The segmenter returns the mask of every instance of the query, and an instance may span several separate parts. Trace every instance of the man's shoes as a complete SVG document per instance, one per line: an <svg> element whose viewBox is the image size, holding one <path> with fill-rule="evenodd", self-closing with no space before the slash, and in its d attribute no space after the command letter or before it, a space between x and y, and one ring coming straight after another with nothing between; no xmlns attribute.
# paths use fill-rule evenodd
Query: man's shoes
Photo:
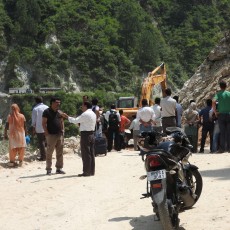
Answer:
<svg viewBox="0 0 230 230"><path fill-rule="evenodd" d="M47 175L51 175L51 170L47 170Z"/></svg>
<svg viewBox="0 0 230 230"><path fill-rule="evenodd" d="M56 172L56 174L67 174L61 169L57 169Z"/></svg>
<svg viewBox="0 0 230 230"><path fill-rule="evenodd" d="M204 150L200 150L199 153L204 153Z"/></svg>
<svg viewBox="0 0 230 230"><path fill-rule="evenodd" d="M39 161L46 161L46 159L42 157L36 159Z"/></svg>
<svg viewBox="0 0 230 230"><path fill-rule="evenodd" d="M217 150L219 151L216 151L216 153L223 153L225 152L221 150Z"/></svg>
<svg viewBox="0 0 230 230"><path fill-rule="evenodd" d="M78 174L78 177L87 177L91 176L91 175L84 173L80 174Z"/></svg>

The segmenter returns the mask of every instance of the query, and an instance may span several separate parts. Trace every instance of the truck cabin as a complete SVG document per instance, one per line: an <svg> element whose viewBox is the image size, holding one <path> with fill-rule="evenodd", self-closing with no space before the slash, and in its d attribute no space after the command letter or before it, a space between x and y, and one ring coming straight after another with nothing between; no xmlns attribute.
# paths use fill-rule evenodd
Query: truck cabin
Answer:
<svg viewBox="0 0 230 230"><path fill-rule="evenodd" d="M137 98L135 97L120 97L116 102L116 108L132 108L137 107Z"/></svg>

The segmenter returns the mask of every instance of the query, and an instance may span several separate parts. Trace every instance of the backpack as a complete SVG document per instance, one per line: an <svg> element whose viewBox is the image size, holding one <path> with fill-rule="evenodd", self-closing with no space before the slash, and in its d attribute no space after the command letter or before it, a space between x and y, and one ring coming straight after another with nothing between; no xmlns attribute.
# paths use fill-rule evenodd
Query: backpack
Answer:
<svg viewBox="0 0 230 230"><path fill-rule="evenodd" d="M111 109L109 117L108 121L109 119L108 123L110 128L118 128L119 126L119 122L118 118L117 113L116 111L112 111Z"/></svg>

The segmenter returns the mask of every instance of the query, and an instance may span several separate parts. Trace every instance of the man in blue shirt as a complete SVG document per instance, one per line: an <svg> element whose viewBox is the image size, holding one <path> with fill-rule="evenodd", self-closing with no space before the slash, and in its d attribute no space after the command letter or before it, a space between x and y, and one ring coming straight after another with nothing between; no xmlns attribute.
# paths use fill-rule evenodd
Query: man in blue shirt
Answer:
<svg viewBox="0 0 230 230"><path fill-rule="evenodd" d="M204 153L204 148L207 135L209 132L210 140L210 152L212 152L212 147L213 135L214 125L214 121L210 119L209 114L209 113L212 108L212 101L211 99L207 99L206 102L206 107L200 110L199 115L200 122L202 125L202 134L201 145L199 153Z"/></svg>

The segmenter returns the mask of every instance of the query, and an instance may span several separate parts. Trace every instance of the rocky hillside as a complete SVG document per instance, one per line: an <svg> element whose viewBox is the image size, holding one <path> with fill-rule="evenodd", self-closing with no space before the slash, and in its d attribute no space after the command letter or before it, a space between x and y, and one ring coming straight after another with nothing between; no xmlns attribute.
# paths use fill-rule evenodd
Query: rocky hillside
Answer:
<svg viewBox="0 0 230 230"><path fill-rule="evenodd" d="M1 93L0 91L0 119L4 118L2 119L5 119L6 118L9 111L9 105L11 100L10 96L4 93Z"/></svg>
<svg viewBox="0 0 230 230"><path fill-rule="evenodd" d="M199 108L203 107L206 99L212 98L216 91L219 90L218 82L222 79L226 80L228 83L228 90L230 90L230 33L226 33L224 37L220 41L218 45L210 52L208 56L204 61L198 68L194 75L185 83L179 94L180 100L184 108L187 108L190 99L195 99ZM0 118L5 118L8 112L11 99L8 94L0 93Z"/></svg>
<svg viewBox="0 0 230 230"><path fill-rule="evenodd" d="M230 33L226 33L224 38L220 42L209 54L208 56L204 61L199 67L195 73L184 85L182 89L179 94L181 102L186 109L189 103L189 100L193 99L196 101L199 108L204 106L205 100L213 97L213 96L219 88L218 83L220 80L224 80L228 82L228 90L230 90Z"/></svg>

